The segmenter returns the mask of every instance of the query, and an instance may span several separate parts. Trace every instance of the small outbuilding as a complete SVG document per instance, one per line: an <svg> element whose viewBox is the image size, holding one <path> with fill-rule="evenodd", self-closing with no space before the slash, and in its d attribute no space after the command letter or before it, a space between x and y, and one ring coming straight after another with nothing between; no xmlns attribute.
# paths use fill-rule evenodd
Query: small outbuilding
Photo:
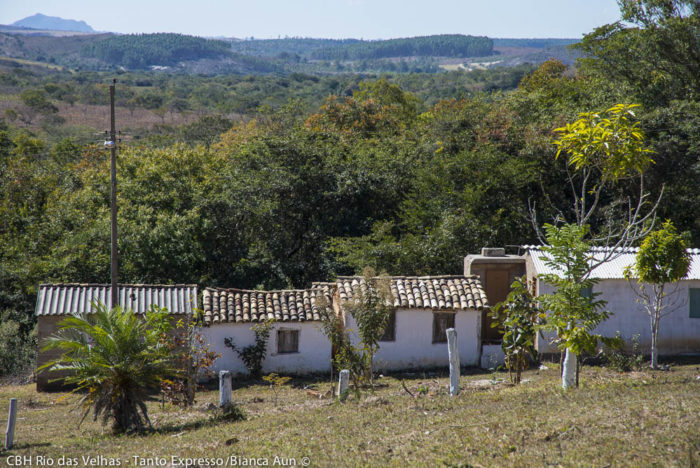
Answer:
<svg viewBox="0 0 700 468"><path fill-rule="evenodd" d="M224 344L228 337L238 349L255 344L255 334L251 327L255 324L269 320L273 322L263 366L263 373L303 374L329 372L331 368L331 343L321 330L317 299L323 295L327 305L331 303L332 289L328 286L320 286L309 289L265 291L233 289L207 288L203 291L203 306L205 327L201 329L201 334L212 350L222 355L214 362L213 371L227 370L237 373L246 374L247 370L243 362L236 353Z"/></svg>
<svg viewBox="0 0 700 468"><path fill-rule="evenodd" d="M471 276L437 276L411 277L396 276L385 278L389 283L393 303L390 318L375 359L375 370L399 370L429 368L449 365L446 331L449 327L456 330L461 366L478 366L481 358L481 327L482 311L488 308L488 301L477 277ZM336 284L339 304L345 320L345 328L356 335L357 325L351 314L347 313L344 304L352 300L359 290L365 286L365 280L360 277L338 277Z"/></svg>
<svg viewBox="0 0 700 468"><path fill-rule="evenodd" d="M38 322L38 342L37 367L60 357L60 350L42 351L42 342L58 330L57 324L67 316L94 312L96 303L111 308L111 284L43 284L39 287L35 312ZM118 286L118 301L121 306L138 314L145 314L152 306L165 307L174 319L192 315L197 306L197 285L130 285L124 284ZM37 391L44 391L59 388L61 383L50 383L49 381L57 378L58 372L42 372L36 377Z"/></svg>

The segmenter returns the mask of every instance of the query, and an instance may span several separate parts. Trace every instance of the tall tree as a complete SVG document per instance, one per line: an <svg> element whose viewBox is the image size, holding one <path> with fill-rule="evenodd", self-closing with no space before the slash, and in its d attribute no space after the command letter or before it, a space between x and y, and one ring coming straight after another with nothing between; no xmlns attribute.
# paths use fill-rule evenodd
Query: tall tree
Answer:
<svg viewBox="0 0 700 468"><path fill-rule="evenodd" d="M625 275L629 281L636 276L638 283L636 287L631 283L639 301L650 318L651 334L651 369L658 369L658 333L660 318L674 311L679 302L670 297L677 293L677 289L669 294L667 287L671 284L678 281L687 275L691 258L684 237L679 234L671 221L667 220L660 229L649 234L642 243L633 266L626 268Z"/></svg>
<svg viewBox="0 0 700 468"><path fill-rule="evenodd" d="M563 365L562 386L568 388L577 385L578 354L584 349L589 349L592 340L589 336L590 324L596 325L607 317L598 313L594 297L575 298L575 293L590 285L592 271L601 264L619 256L628 247L648 234L653 227L658 201L650 205L644 186L643 172L652 162L650 149L646 149L644 135L635 118L633 105L618 104L602 112L582 113L575 122L555 130L560 136L554 143L558 148L557 157L563 153L567 155L567 165L570 169L569 185L572 191L573 207L569 212L560 211L555 221L564 223L564 227L558 229L550 225L545 225L546 236L542 234L536 222L536 212L532 211L533 223L550 256L551 261L563 283L553 282L559 288L550 300L550 305L569 309L564 312L552 311L569 320L565 327L557 327L558 338L563 344L566 355ZM610 198L610 192L621 180L636 179L639 185L639 192L635 200L629 198L625 204ZM587 245L607 247L594 257L582 252ZM572 334L581 334L582 340L565 338ZM590 229L591 224L599 227L595 232ZM564 252L558 253L560 247Z"/></svg>

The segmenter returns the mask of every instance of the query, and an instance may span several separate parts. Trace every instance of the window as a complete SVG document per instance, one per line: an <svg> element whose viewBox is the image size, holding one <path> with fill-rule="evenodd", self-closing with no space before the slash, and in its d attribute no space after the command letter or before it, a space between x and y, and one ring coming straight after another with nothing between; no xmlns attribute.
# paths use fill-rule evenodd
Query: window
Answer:
<svg viewBox="0 0 700 468"><path fill-rule="evenodd" d="M433 343L443 343L447 342L446 330L450 328L454 328L455 320L455 313L433 313Z"/></svg>
<svg viewBox="0 0 700 468"><path fill-rule="evenodd" d="M383 334L379 341L395 341L395 336L396 316L395 311L390 311L386 326Z"/></svg>
<svg viewBox="0 0 700 468"><path fill-rule="evenodd" d="M689 288L689 318L700 318L700 288Z"/></svg>
<svg viewBox="0 0 700 468"><path fill-rule="evenodd" d="M278 354L295 353L299 352L298 348L299 342L299 330L277 330L277 350Z"/></svg>

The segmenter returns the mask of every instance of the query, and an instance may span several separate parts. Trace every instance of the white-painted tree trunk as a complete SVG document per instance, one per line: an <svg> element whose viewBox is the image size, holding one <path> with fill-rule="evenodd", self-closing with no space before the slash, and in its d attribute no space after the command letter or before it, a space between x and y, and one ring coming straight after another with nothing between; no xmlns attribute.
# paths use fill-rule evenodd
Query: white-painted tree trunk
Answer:
<svg viewBox="0 0 700 468"><path fill-rule="evenodd" d="M562 381L562 388L565 389L576 387L577 356L577 355L567 348L563 364Z"/></svg>
<svg viewBox="0 0 700 468"><path fill-rule="evenodd" d="M658 324L658 317L656 320L652 320L652 326L651 349L651 365L650 363L652 369L658 369L658 353L657 346Z"/></svg>

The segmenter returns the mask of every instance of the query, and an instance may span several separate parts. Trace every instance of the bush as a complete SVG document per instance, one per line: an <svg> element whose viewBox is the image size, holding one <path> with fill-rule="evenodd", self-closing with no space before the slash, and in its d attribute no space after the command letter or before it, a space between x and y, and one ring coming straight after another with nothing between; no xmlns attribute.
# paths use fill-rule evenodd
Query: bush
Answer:
<svg viewBox="0 0 700 468"><path fill-rule="evenodd" d="M9 376L18 375L27 372L34 367L36 359L37 333L35 326L29 333L22 331L28 326L17 319L8 311L0 313L0 376Z"/></svg>
<svg viewBox="0 0 700 468"><path fill-rule="evenodd" d="M272 326L272 320L268 320L256 324L251 327L255 335L255 344L247 346L241 349L237 348L231 337L225 338L225 345L233 350L241 359L248 370L251 377L258 380L261 376L263 362L266 356L268 342Z"/></svg>
<svg viewBox="0 0 700 468"><path fill-rule="evenodd" d="M149 393L157 388L162 380L173 373L172 362L167 341L163 339L171 329L168 312L154 309L147 312L144 321L129 310L118 307L108 310L103 306L98 306L95 313L69 317L59 323L59 331L48 339L44 349L58 349L66 351L60 358L44 365L38 370L66 370L71 373L63 379L66 384L75 386L74 392L85 392L81 402L85 410L83 420L92 409L95 421L100 416L104 425L111 420L113 432L142 431L150 423L145 402L149 397Z"/></svg>
<svg viewBox="0 0 700 468"><path fill-rule="evenodd" d="M632 348L631 352L624 352L624 342L621 337L619 330L613 342L601 350L600 355L604 366L620 372L627 372L641 369L644 361L644 357L640 350L639 341L640 334L632 336Z"/></svg>

